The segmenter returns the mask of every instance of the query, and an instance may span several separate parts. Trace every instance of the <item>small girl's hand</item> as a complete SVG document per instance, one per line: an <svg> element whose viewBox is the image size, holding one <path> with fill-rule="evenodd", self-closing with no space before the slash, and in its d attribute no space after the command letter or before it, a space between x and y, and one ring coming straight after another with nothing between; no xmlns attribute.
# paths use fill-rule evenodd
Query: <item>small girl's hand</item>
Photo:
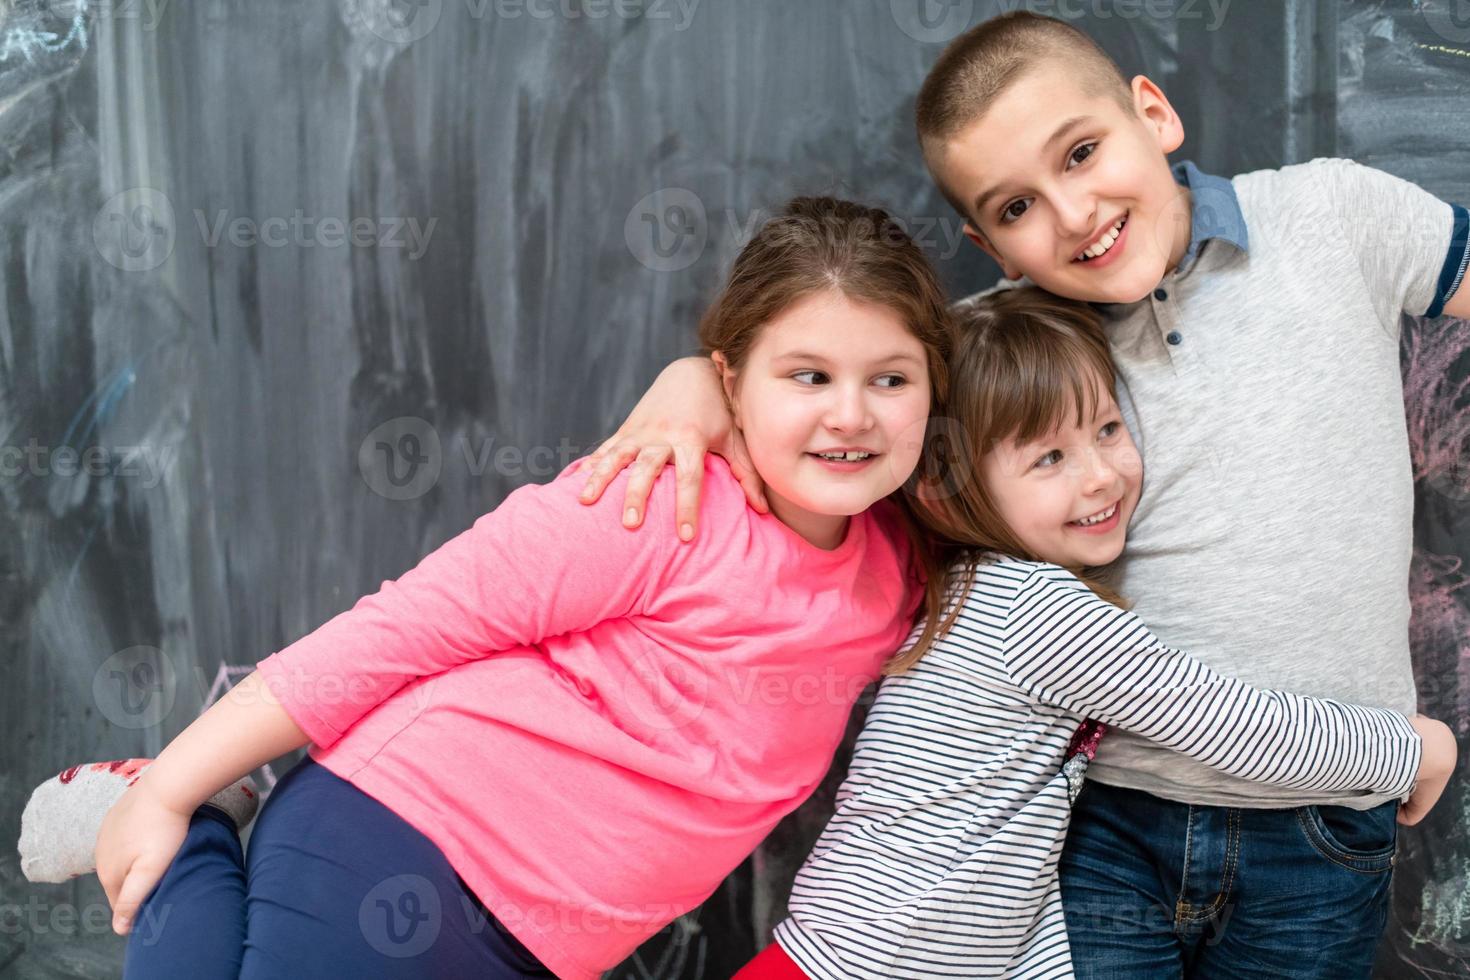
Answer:
<svg viewBox="0 0 1470 980"><path fill-rule="evenodd" d="M1421 737L1423 747L1419 772L1409 799L1400 806L1396 820L1403 825L1413 825L1419 822L1437 802L1455 768L1457 759L1457 743L1451 730L1443 722L1420 715L1414 715L1408 720Z"/></svg>
<svg viewBox="0 0 1470 980"><path fill-rule="evenodd" d="M164 875L185 839L191 816L172 809L151 792L146 779L131 786L109 810L100 827L95 850L97 873L113 911L113 930L121 936L129 932L140 906Z"/></svg>

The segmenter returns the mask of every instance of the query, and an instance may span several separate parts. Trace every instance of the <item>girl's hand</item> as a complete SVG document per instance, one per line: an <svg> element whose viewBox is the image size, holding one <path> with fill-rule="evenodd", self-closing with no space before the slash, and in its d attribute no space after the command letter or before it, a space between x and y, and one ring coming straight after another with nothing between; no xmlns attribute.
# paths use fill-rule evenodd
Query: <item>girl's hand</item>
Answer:
<svg viewBox="0 0 1470 980"><path fill-rule="evenodd" d="M580 465L590 475L579 499L585 504L596 502L615 474L633 462L625 493L623 523L630 528L639 527L651 487L672 453L676 468L676 525L682 540L691 540L695 533L703 474L703 456L708 451L724 457L744 489L751 506L763 513L769 513L762 482L752 463L740 431L733 424L716 366L708 357L689 357L673 362L664 369L621 427Z"/></svg>
<svg viewBox="0 0 1470 980"><path fill-rule="evenodd" d="M150 791L146 776L122 795L105 816L99 831L95 850L97 873L113 911L113 930L120 935L128 933L141 905L164 875L185 839L191 815L178 812L165 804Z"/></svg>
<svg viewBox="0 0 1470 980"><path fill-rule="evenodd" d="M1409 799L1398 808L1397 822L1403 825L1415 825L1425 816L1438 800L1455 768L1457 759L1457 745L1452 731L1442 722L1420 715L1414 715L1408 720L1421 737L1423 748L1419 773Z"/></svg>

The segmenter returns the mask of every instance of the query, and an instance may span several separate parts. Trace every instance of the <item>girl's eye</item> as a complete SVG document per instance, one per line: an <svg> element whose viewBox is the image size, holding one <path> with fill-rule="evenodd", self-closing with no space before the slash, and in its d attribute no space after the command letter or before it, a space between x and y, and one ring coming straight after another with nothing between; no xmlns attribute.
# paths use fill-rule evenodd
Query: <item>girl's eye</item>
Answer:
<svg viewBox="0 0 1470 980"><path fill-rule="evenodd" d="M1058 463L1062 455L1061 450L1052 450L1037 460L1035 465L1039 467L1050 465L1046 462L1056 456Z"/></svg>
<svg viewBox="0 0 1470 980"><path fill-rule="evenodd" d="M1096 142L1089 142L1078 145L1069 155L1069 163L1079 164L1083 162L1091 156L1097 146Z"/></svg>
<svg viewBox="0 0 1470 980"><path fill-rule="evenodd" d="M1108 423L1103 426L1103 438L1107 438L1116 433L1121 426L1121 423L1114 421Z"/></svg>
<svg viewBox="0 0 1470 980"><path fill-rule="evenodd" d="M885 387L891 389L897 389L908 383L904 376L895 374L879 376L884 379L893 379L896 383L889 385L880 385L880 387ZM824 372L812 370L805 370L796 372L790 376L794 379L809 375L825 381L827 377ZM821 383L821 381L816 381L811 384L816 384Z"/></svg>
<svg viewBox="0 0 1470 980"><path fill-rule="evenodd" d="M1016 220L1023 215L1029 204L1029 199L1018 199L1009 203L1002 209L1001 216L1001 220L1003 224L1008 224Z"/></svg>

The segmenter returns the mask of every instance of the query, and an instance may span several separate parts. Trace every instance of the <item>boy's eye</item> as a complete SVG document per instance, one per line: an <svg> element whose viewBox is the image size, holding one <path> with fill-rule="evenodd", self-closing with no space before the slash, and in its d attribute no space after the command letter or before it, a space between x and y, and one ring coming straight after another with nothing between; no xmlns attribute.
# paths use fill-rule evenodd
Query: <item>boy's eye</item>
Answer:
<svg viewBox="0 0 1470 980"><path fill-rule="evenodd" d="M1069 163L1080 164L1090 157L1096 148L1096 142L1089 142L1077 146L1069 155Z"/></svg>
<svg viewBox="0 0 1470 980"><path fill-rule="evenodd" d="M1029 199L1017 199L1006 204L1001 212L1000 218L1001 224L1008 224L1020 218L1029 208ZM1069 169L1073 166L1079 165L1089 159L1097 147L1097 140L1077 145L1068 156Z"/></svg>
<svg viewBox="0 0 1470 980"><path fill-rule="evenodd" d="M907 383L906 379L901 375L891 374L882 376L881 375L880 380L887 379L893 380L895 383L891 385L881 386L896 389Z"/></svg>

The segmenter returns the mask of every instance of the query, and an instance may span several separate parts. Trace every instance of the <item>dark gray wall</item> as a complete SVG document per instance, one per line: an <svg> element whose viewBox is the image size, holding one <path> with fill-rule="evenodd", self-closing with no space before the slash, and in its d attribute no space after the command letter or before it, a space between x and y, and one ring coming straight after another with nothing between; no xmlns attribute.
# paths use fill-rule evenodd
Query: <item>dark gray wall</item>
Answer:
<svg viewBox="0 0 1470 980"><path fill-rule="evenodd" d="M912 96L943 42L969 24L1020 3L847 0L340 0L328 2L0 0L0 550L0 731L0 841L16 841L21 807L33 785L76 761L154 755L208 703L221 665L251 665L396 576L527 480L542 482L611 433L664 361L693 350L693 324L752 221L794 192L830 191L886 205L907 219L957 293L996 278L924 177L911 133ZM1026 6L1079 19L1126 67L1157 79L1184 113L1190 139L1180 155L1223 174L1340 153L1400 174L1447 198L1470 201L1470 25L1449 2L1327 3L1065 0ZM1411 422L1422 467L1415 638L1426 710L1470 731L1461 646L1470 615L1453 558L1470 546L1461 390L1468 336L1453 323L1409 331ZM842 757L825 787L699 911L671 927L617 977L725 977L766 938L795 867L826 816ZM1467 973L1470 802L1458 777L1426 826L1405 831L1382 975L1435 977ZM0 976L117 976L122 954L95 877L52 887L25 883L10 846L0 865ZM332 221L359 222L349 245Z"/></svg>

